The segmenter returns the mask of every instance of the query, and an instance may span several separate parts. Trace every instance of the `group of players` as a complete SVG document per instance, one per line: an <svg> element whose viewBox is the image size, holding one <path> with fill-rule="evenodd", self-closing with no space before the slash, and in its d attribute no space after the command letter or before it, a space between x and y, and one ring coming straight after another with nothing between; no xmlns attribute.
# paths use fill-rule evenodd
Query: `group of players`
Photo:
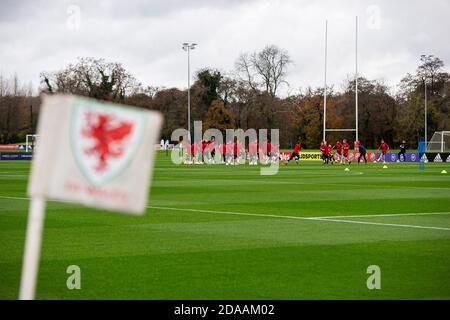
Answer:
<svg viewBox="0 0 450 320"><path fill-rule="evenodd" d="M237 140L224 143L216 144L214 136L209 140L203 140L195 143L184 145L185 154L184 161L185 164L213 164L217 163L229 165L235 165L244 164L248 159L249 165L257 165L259 159L262 164L267 164L278 161L280 156L279 145L273 143L269 140L264 141L261 145L257 140L250 141L248 145L248 151L247 153L245 147L241 142Z"/></svg>
<svg viewBox="0 0 450 320"><path fill-rule="evenodd" d="M349 158L349 152L350 146L345 138L342 142L339 139L333 146L326 141L321 141L320 149L322 160L324 164L334 164L335 162L339 162L343 164L347 163L351 165L351 161ZM335 150L335 152L332 151Z"/></svg>
<svg viewBox="0 0 450 320"><path fill-rule="evenodd" d="M229 165L234 165L245 164L248 159L249 165L257 165L259 160L261 164L267 164L280 161L281 160L286 164L293 160L298 163L300 159L300 152L302 149L301 141L297 141L290 155L286 157L280 152L279 145L273 143L269 140L264 141L261 145L257 140L250 141L248 145L248 153L243 145L239 140L229 141L226 143L216 144L214 136L210 140L203 140L196 143L183 145L185 152L184 161L185 164L201 164L205 163L210 164L219 163ZM350 151L350 146L346 138L341 141L337 140L333 146L326 141L322 141L320 147L321 158L324 164L332 164L336 163L347 164L351 164ZM367 163L366 149L359 141L355 141L354 148L358 153L357 163L363 162ZM380 157L374 161L382 161L385 163L385 155L389 150L389 146L382 138L380 145L377 151L380 151Z"/></svg>
<svg viewBox="0 0 450 320"><path fill-rule="evenodd" d="M345 138L342 142L339 140L332 146L326 141L322 141L320 146L320 150L322 158L324 164L334 164L335 162L339 162L342 164L351 164L351 160L349 157L349 152L350 146ZM354 142L354 150L358 152L357 164L363 161L367 164L367 152L365 147L358 140ZM390 148L388 144L382 138L378 150L376 151L380 151L380 157L373 162L382 161L386 163L385 157ZM405 141L403 141L401 147L400 146L401 151L399 153L399 160L402 153L403 156L406 152Z"/></svg>

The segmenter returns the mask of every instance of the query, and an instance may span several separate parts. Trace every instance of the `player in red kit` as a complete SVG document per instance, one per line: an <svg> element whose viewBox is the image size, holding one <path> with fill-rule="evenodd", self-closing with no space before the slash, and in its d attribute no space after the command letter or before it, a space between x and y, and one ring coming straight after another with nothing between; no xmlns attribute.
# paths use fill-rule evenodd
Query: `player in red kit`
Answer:
<svg viewBox="0 0 450 320"><path fill-rule="evenodd" d="M271 155L270 156L271 150L271 145L270 140L267 140L263 142L262 151L262 156L264 160L265 164L269 163Z"/></svg>
<svg viewBox="0 0 450 320"><path fill-rule="evenodd" d="M221 154L221 162L222 164L225 163L226 159L226 145L227 144L224 143L220 144L219 149L219 150Z"/></svg>
<svg viewBox="0 0 450 320"><path fill-rule="evenodd" d="M232 141L228 141L226 144L226 165L234 165L234 144Z"/></svg>
<svg viewBox="0 0 450 320"><path fill-rule="evenodd" d="M383 140L385 139L381 139L381 143L377 151L381 150L381 154L379 159L376 161L380 161L382 158L384 164L386 163L385 160L385 156L386 154L389 150L389 145Z"/></svg>
<svg viewBox="0 0 450 320"><path fill-rule="evenodd" d="M186 164L192 164L193 157L191 145L188 141L184 146L186 152L184 162Z"/></svg>
<svg viewBox="0 0 450 320"><path fill-rule="evenodd" d="M301 146L301 142L299 140L294 146L293 152L291 154L289 160L288 158L288 162L292 160L293 159L295 160L297 164L298 164L300 157L300 153L299 153L302 148Z"/></svg>
<svg viewBox="0 0 450 320"><path fill-rule="evenodd" d="M273 143L271 143L271 150L270 154L271 156L271 160L274 164L275 163L279 161L279 144Z"/></svg>
<svg viewBox="0 0 450 320"><path fill-rule="evenodd" d="M214 163L215 151L215 141L214 136L210 141L206 141L206 144L204 148L204 158L206 163L210 164Z"/></svg>
<svg viewBox="0 0 450 320"><path fill-rule="evenodd" d="M335 156L337 157L336 161L342 161L342 145L340 141L341 140L337 140L337 141L333 147L334 150L336 150L336 154Z"/></svg>
<svg viewBox="0 0 450 320"><path fill-rule="evenodd" d="M323 162L323 164L328 164L328 158L327 149L327 145L326 141L322 141L320 146L320 150Z"/></svg>
<svg viewBox="0 0 450 320"><path fill-rule="evenodd" d="M195 161L196 145L194 142L190 145L190 147L192 159L193 163Z"/></svg>
<svg viewBox="0 0 450 320"><path fill-rule="evenodd" d="M194 163L197 164L203 164L203 147L207 145L204 144L204 141L198 141L198 142L194 144L194 159L195 159Z"/></svg>
<svg viewBox="0 0 450 320"><path fill-rule="evenodd" d="M333 149L330 143L329 145L328 143L327 148L327 155L330 163L333 164L334 164L334 158L332 150L333 150Z"/></svg>
<svg viewBox="0 0 450 320"><path fill-rule="evenodd" d="M249 144L248 151L249 149L248 155L249 153L249 165L257 165L258 153L258 144L257 140L253 140L255 141L250 141Z"/></svg>
<svg viewBox="0 0 450 320"><path fill-rule="evenodd" d="M345 138L344 140L343 138L342 147L342 153L341 162L343 165L343 162L347 161L349 165L351 162L349 158L349 150L350 146Z"/></svg>
<svg viewBox="0 0 450 320"><path fill-rule="evenodd" d="M242 159L242 155L244 148L242 144L237 140L236 141L233 145L234 161L237 166L239 164L241 159Z"/></svg>
<svg viewBox="0 0 450 320"><path fill-rule="evenodd" d="M212 137L211 142L210 140L209 148L211 155L211 162L214 163L215 161L215 156L216 148L215 141L215 137Z"/></svg>

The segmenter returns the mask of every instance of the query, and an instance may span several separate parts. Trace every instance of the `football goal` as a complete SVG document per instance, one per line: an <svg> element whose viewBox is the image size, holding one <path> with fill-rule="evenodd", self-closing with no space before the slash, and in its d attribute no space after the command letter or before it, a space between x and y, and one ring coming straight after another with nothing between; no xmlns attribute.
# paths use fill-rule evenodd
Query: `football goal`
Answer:
<svg viewBox="0 0 450 320"><path fill-rule="evenodd" d="M427 148L427 152L450 152L450 131L438 131L433 134L432 138L428 141Z"/></svg>

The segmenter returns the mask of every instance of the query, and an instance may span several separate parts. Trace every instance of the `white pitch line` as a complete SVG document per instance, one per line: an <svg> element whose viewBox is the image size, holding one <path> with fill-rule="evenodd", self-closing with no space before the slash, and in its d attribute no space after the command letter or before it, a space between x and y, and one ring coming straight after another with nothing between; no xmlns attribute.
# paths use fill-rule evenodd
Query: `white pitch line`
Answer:
<svg viewBox="0 0 450 320"><path fill-rule="evenodd" d="M450 212L424 212L420 213L410 213L388 214L376 214L354 215L332 216L324 216L310 217L306 217L304 218L311 219L320 219L339 218L364 218L369 217L367 218L374 217L388 217L409 216L416 216L437 215L449 215L450 213Z"/></svg>
<svg viewBox="0 0 450 320"><path fill-rule="evenodd" d="M146 206L149 208L164 210L207 213L222 214L233 215L248 216L269 217L273 218L290 219L302 220L319 221L337 222L350 223L371 225L390 226L394 227L413 228L426 229L441 230L450 231L450 228L428 226L410 225L389 223L367 222L363 221L345 220L339 220L332 216L316 217L305 217L291 216L279 215L256 213L249 213L226 211L205 210L199 209L188 209L167 207L151 206ZM424 213L421 215L442 214L450 214L450 212L441 212L437 213ZM397 216L403 216L420 215L420 213L411 214L405 213L407 214L397 214ZM383 214L381 215L370 215L371 217L381 217L392 216ZM349 218L360 217L362 216L339 216L342 218ZM367 215L364 217L368 217L369 215Z"/></svg>
<svg viewBox="0 0 450 320"><path fill-rule="evenodd" d="M361 221L334 219L337 217L344 218L371 217L401 216L442 214L450 214L450 212L420 213L381 214L377 215L365 215L333 216L311 217L306 217L292 216L258 213L252 213L228 211L205 210L201 209L167 207L157 206L146 206L146 208L165 210L177 211L222 214L244 216L251 216L266 217L284 219L319 221L349 223L371 225L387 226L396 227L411 228L426 229L450 231L450 228L441 227L425 226L403 224L385 223ZM22 197L0 196L0 198L6 199L27 200L31 199L27 197ZM46 200L48 201L57 202L66 202L71 203L68 201Z"/></svg>
<svg viewBox="0 0 450 320"><path fill-rule="evenodd" d="M231 211L224 211L208 210L200 209L178 208L169 207L153 206L147 206L147 208L166 210L178 211L195 212L205 213L222 214L232 215L247 216L269 217L274 218L296 219L301 220L306 220L309 218L303 217L294 216L276 215L274 214L256 213L237 212Z"/></svg>
<svg viewBox="0 0 450 320"><path fill-rule="evenodd" d="M386 223L372 222L363 221L347 220L335 219L327 218L314 218L316 219L311 219L309 220L320 221L330 221L334 222L351 223L357 224L374 225L385 226L400 227L409 228L428 229L441 230L450 231L450 228L441 227L425 226L403 224Z"/></svg>
<svg viewBox="0 0 450 320"><path fill-rule="evenodd" d="M0 174L0 177L13 178L24 178L29 177L28 175L24 175L8 174Z"/></svg>
<svg viewBox="0 0 450 320"><path fill-rule="evenodd" d="M26 197L20 197L4 196L0 196L0 198L6 199L19 200L30 200L30 198Z"/></svg>

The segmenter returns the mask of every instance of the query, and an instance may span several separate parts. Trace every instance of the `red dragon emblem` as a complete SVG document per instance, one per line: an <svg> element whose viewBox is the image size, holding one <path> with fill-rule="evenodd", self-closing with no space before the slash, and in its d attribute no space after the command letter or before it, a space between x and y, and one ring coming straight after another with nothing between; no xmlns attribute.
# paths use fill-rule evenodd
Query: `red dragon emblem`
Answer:
<svg viewBox="0 0 450 320"><path fill-rule="evenodd" d="M98 158L98 162L93 169L98 172L102 172L108 167L108 159L122 156L124 152L124 141L132 132L134 125L132 122L120 121L113 115L100 113L86 112L86 126L80 130L83 137L89 138L94 141L92 146L83 150L86 155L96 155Z"/></svg>

